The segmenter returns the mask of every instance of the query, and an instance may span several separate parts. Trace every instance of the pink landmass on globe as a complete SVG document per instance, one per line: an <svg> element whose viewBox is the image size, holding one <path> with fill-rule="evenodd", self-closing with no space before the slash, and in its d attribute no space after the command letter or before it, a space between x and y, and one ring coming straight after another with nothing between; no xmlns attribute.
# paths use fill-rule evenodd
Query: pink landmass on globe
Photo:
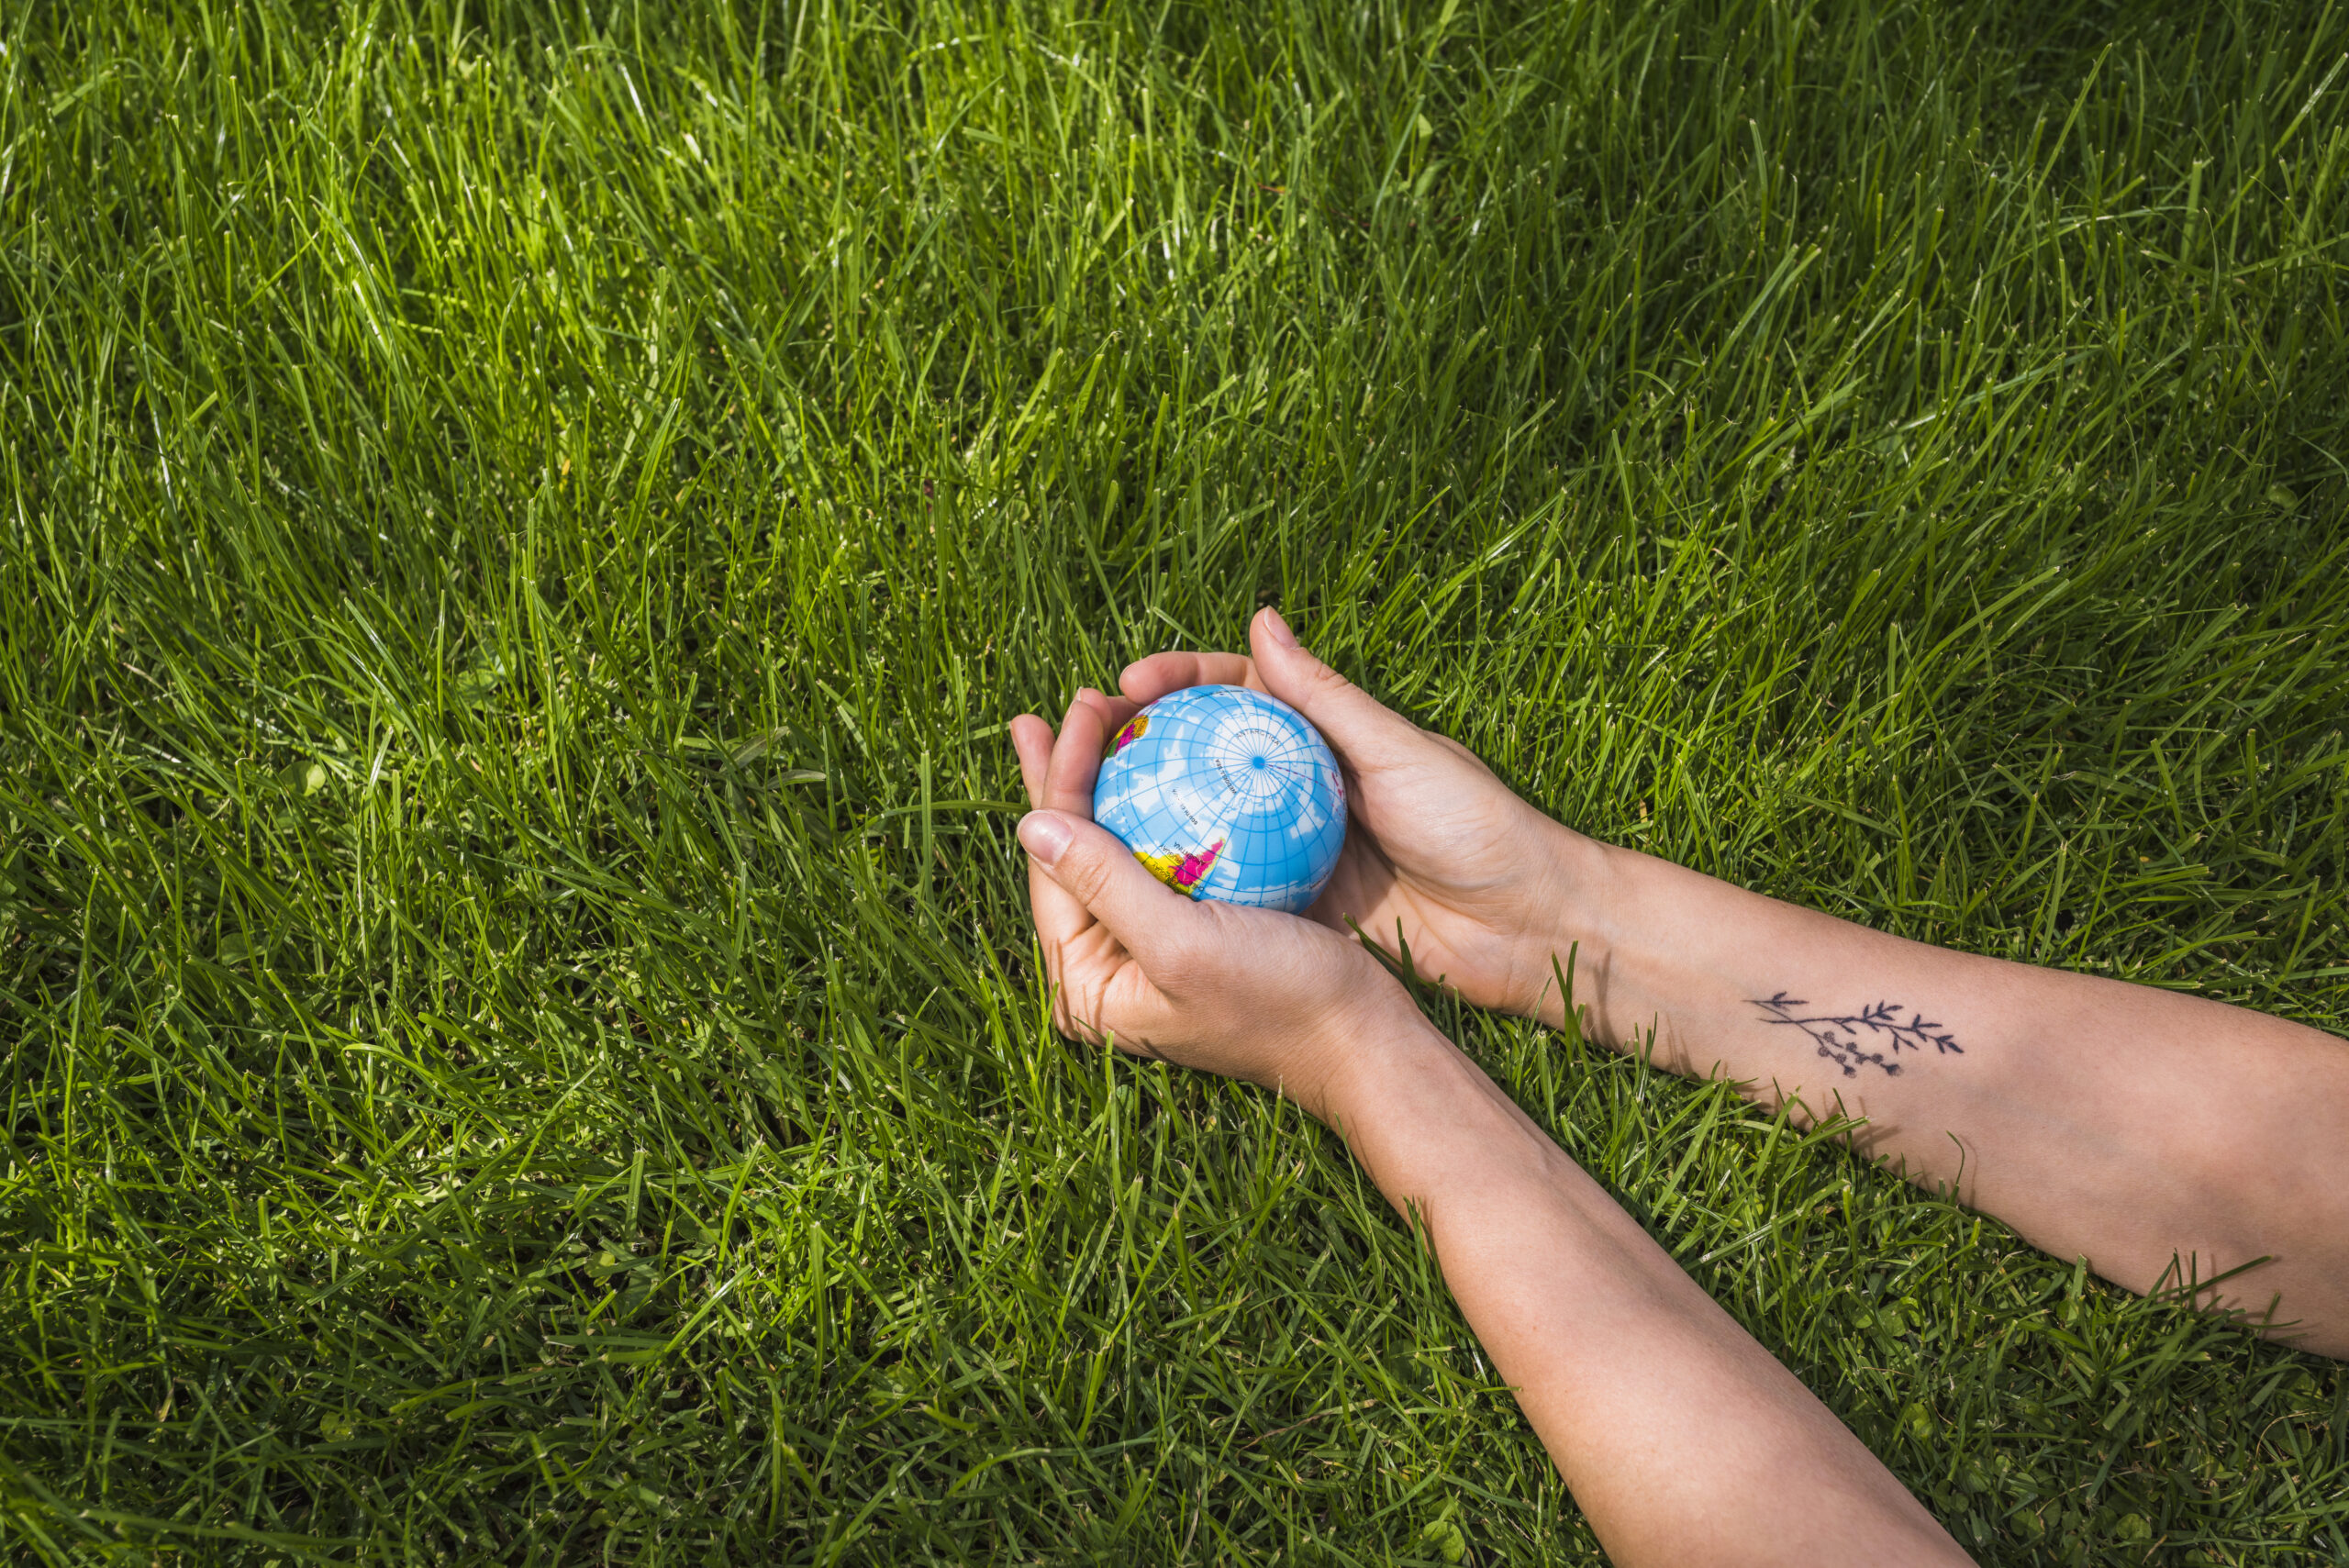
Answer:
<svg viewBox="0 0 2349 1568"><path fill-rule="evenodd" d="M1149 727L1148 714L1136 714L1113 735L1104 753L1104 761L1114 755L1146 733Z"/></svg>
<svg viewBox="0 0 2349 1568"><path fill-rule="evenodd" d="M1176 891L1197 897L1197 890L1215 862L1224 842L1219 840L1205 850L1179 856L1137 851L1137 857L1152 874Z"/></svg>
<svg viewBox="0 0 2349 1568"><path fill-rule="evenodd" d="M1219 840L1203 851L1186 856L1175 872L1174 884L1182 890L1188 892L1196 888L1204 878L1213 864L1222 846L1222 841Z"/></svg>

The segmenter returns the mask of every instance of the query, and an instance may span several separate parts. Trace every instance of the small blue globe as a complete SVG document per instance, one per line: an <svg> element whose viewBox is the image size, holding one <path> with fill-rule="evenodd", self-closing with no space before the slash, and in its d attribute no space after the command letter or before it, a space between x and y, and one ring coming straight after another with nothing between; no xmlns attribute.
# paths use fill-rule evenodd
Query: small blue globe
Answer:
<svg viewBox="0 0 2349 1568"><path fill-rule="evenodd" d="M1201 685L1172 693L1137 713L1112 737L1097 777L1094 818L1126 844L1161 881L1190 896L1297 913L1311 906L1334 870L1347 826L1343 787L1335 758L1315 728L1295 709L1273 697L1236 685Z"/></svg>

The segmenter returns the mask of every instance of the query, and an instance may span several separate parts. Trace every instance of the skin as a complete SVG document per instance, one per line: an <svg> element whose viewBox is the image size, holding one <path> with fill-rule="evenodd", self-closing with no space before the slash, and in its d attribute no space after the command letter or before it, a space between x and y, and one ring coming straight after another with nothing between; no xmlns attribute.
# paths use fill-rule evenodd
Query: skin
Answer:
<svg viewBox="0 0 2349 1568"><path fill-rule="evenodd" d="M1392 714L1303 650L1269 610L1251 628L1256 656L1161 653L1125 673L1126 700L1141 705L1181 686L1215 681L1267 690L1308 715L1342 759L1359 825L1311 917L1408 946L1415 966L1479 1006L1563 1022L1553 962L1576 956L1576 1004L1587 1034L1618 1050L1640 1050L1653 1030L1653 1061L1683 1074L1727 1076L1761 1102L1864 1118L1854 1144L1920 1183L1990 1212L2040 1247L2138 1293L2165 1290L2252 1318L2298 1349L2349 1357L2349 1043L2314 1029L2176 992L1935 949L1763 896L1664 861L1576 834L1518 799L1465 751ZM1861 1044L1900 1070L1863 1063L1848 1073L1799 1029L1772 1023L1758 1000L1784 993L1846 1016L1882 999L1941 1025L1957 1051L1892 1050L1883 1033L1860 1029Z"/></svg>
<svg viewBox="0 0 2349 1568"><path fill-rule="evenodd" d="M2250 1263L2219 1286L2181 1291L2204 1304L2264 1314L2269 1331L2326 1354L2349 1353L2349 1046L2315 1029L2166 992L1936 950L1832 919L1573 832L1518 799L1464 749L1386 710L1306 651L1271 610L1252 626L1252 655L1161 653L1125 671L1121 697L1081 691L1059 729L1026 715L1012 728L1033 811L1019 826L1058 1026L1070 1036L1266 1085L1340 1131L1391 1202L1418 1219L1458 1301L1610 1554L1624 1564L1968 1561L1919 1504L1809 1392L1703 1294L1608 1195L1420 1015L1400 985L1350 934L1357 928L1476 1005L1563 1021L1558 970L1575 954L1577 1007L1588 1036L1686 1073L1727 1074L1758 1100L1865 1117L1861 1148L1996 1214L2037 1243L2135 1290L2188 1285ZM1265 690L1307 714L1338 754L1349 791L1349 836L1333 880L1306 918L1189 900L1162 885L1089 816L1105 738L1143 703L1207 682ZM1794 1016L1850 1015L1880 999L1932 1023L1956 1048L1893 1049L1884 1030L1845 1026L1858 1048L1900 1069L1895 1074L1773 1015L1757 998L1809 998Z"/></svg>

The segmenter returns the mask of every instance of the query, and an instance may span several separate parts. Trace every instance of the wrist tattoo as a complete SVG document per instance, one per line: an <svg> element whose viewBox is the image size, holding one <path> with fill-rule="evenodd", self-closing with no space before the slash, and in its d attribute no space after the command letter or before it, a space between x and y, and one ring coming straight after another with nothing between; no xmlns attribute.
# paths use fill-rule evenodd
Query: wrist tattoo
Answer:
<svg viewBox="0 0 2349 1568"><path fill-rule="evenodd" d="M1875 1065L1890 1076L1901 1072L1898 1053L1905 1050L1921 1052L1930 1044L1937 1054L1963 1054L1962 1049L1942 1024L1926 1020L1915 1011L1905 1024L1899 1018L1900 1006L1883 1001L1852 1015L1805 1015L1809 1004L1782 991L1766 999L1752 999L1752 1004L1764 1009L1763 1022L1798 1028L1816 1043L1818 1055L1839 1064L1844 1076L1856 1076L1861 1063ZM1880 1051L1866 1049L1871 1042L1885 1047Z"/></svg>

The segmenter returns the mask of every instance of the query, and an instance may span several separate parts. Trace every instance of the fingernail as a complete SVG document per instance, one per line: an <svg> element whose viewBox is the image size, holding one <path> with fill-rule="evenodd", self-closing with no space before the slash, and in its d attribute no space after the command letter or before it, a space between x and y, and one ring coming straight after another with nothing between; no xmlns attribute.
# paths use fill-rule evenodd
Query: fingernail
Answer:
<svg viewBox="0 0 2349 1568"><path fill-rule="evenodd" d="M1277 609L1268 607L1266 628L1269 637L1281 645L1292 648L1298 646L1296 637Z"/></svg>
<svg viewBox="0 0 2349 1568"><path fill-rule="evenodd" d="M1055 863L1073 838L1069 826L1054 813L1037 811L1023 817L1016 830L1022 845L1032 857L1048 867Z"/></svg>

